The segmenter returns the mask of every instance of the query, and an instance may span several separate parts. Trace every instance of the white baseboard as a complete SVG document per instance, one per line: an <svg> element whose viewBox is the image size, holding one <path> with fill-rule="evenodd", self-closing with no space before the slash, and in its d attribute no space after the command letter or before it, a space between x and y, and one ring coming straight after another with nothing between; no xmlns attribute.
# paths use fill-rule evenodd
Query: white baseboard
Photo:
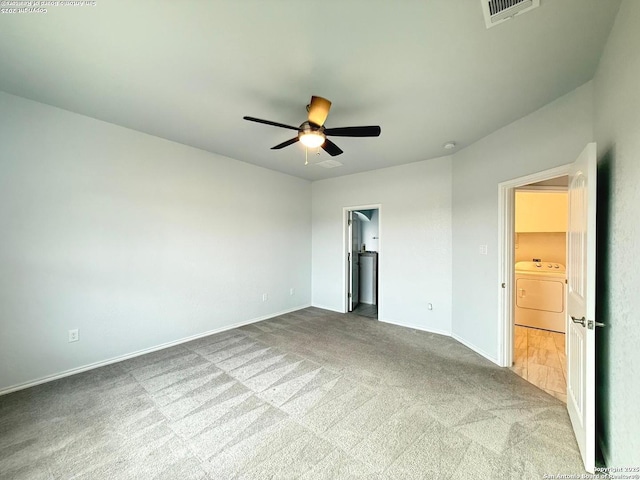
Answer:
<svg viewBox="0 0 640 480"><path fill-rule="evenodd" d="M340 310L336 310L335 308L331 307L329 307L313 303L311 305L312 307L330 311L338 313L345 313L344 311Z"/></svg>
<svg viewBox="0 0 640 480"><path fill-rule="evenodd" d="M431 329L425 328L421 326L418 326L411 324L384 319L379 318L378 321L385 323L394 325L426 332L431 333L437 334L449 337L451 336L451 332L443 331L445 330Z"/></svg>
<svg viewBox="0 0 640 480"><path fill-rule="evenodd" d="M498 364L496 365L501 366L499 361L491 355L484 351L478 347L462 338L457 335L452 333L451 336L456 340L464 345L493 363Z"/></svg>
<svg viewBox="0 0 640 480"><path fill-rule="evenodd" d="M499 362L495 358L476 346L458 336L450 332L444 331L443 330L429 329L405 323L388 320L379 319L380 322L387 323L395 325L418 330L450 337L454 339L490 361L494 363L499 365Z"/></svg>
<svg viewBox="0 0 640 480"><path fill-rule="evenodd" d="M78 367L20 384L0 389L0 396L66 377L136 357L174 346L208 336L266 320L282 315L310 307L310 303L282 311L240 322L228 326L222 327L198 334L162 344L116 357Z"/></svg>

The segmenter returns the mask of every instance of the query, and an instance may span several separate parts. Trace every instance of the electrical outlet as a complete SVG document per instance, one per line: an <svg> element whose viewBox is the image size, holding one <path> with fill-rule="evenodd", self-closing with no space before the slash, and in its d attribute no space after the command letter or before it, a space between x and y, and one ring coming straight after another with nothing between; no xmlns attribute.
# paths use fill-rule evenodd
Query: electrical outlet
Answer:
<svg viewBox="0 0 640 480"><path fill-rule="evenodd" d="M480 245L479 248L479 253L482 255L487 255L488 253L488 246L486 245Z"/></svg>
<svg viewBox="0 0 640 480"><path fill-rule="evenodd" d="M290 296L296 295L295 294L295 288L291 287L293 288L290 288Z"/></svg>
<svg viewBox="0 0 640 480"><path fill-rule="evenodd" d="M73 342L77 342L79 339L79 330L77 329L73 329L68 331L68 341L69 343Z"/></svg>
<svg viewBox="0 0 640 480"><path fill-rule="evenodd" d="M262 297L262 301L264 302L268 301L268 295L267 293L263 293Z"/></svg>

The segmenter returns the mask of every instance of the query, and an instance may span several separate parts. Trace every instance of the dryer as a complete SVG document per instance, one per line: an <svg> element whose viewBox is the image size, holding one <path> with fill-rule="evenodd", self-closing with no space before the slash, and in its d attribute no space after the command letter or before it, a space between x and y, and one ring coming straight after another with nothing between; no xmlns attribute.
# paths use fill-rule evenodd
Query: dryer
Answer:
<svg viewBox="0 0 640 480"><path fill-rule="evenodd" d="M548 262L533 262L525 261L516 263L515 270L516 299L515 304L515 324L525 326L565 333L566 327L566 299L565 295L566 273L565 266L561 264Z"/></svg>

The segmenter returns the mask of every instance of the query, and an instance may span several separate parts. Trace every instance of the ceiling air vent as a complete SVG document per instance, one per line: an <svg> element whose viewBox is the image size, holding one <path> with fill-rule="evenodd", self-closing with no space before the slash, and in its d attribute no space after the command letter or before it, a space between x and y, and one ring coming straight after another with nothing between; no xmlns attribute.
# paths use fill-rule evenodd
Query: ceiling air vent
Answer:
<svg viewBox="0 0 640 480"><path fill-rule="evenodd" d="M324 161L316 163L315 165L325 168L333 168L338 167L344 165L338 161L330 159Z"/></svg>
<svg viewBox="0 0 640 480"><path fill-rule="evenodd" d="M540 0L481 0L484 15L487 28L492 27L509 19L515 16L536 8L540 6Z"/></svg>

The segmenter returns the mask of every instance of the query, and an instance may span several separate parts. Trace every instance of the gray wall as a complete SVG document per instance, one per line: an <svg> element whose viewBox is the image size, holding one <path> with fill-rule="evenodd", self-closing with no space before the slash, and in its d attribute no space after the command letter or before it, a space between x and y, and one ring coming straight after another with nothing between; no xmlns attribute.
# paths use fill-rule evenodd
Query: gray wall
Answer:
<svg viewBox="0 0 640 480"><path fill-rule="evenodd" d="M622 4L598 68L594 83L595 113L595 134L599 152L599 186L598 227L600 235L598 253L598 316L607 324L606 328L598 330L598 428L608 466L636 466L640 465L640 367L640 264L637 259L640 242L640 223L637 212L640 205L640 88L640 1L626 0Z"/></svg>
<svg viewBox="0 0 640 480"><path fill-rule="evenodd" d="M379 215L379 319L434 332L450 334L451 330L451 157L442 157L436 159L314 182L312 188L313 233L312 264L313 305L344 312L345 273L343 208L374 204L381 204ZM426 308L429 302L433 303L433 311Z"/></svg>
<svg viewBox="0 0 640 480"><path fill-rule="evenodd" d="M454 336L497 363L499 352L498 325L499 292L498 257L498 183L573 162L588 143L593 140L592 111L592 84L588 83L535 112L497 131L455 154L453 160L453 304L452 330ZM479 245L488 245L488 255L479 255Z"/></svg>
<svg viewBox="0 0 640 480"><path fill-rule="evenodd" d="M0 390L69 370L310 304L311 215L309 182L0 92ZM80 342L68 343L67 330L79 327ZM262 293L269 293L269 301L262 302Z"/></svg>

